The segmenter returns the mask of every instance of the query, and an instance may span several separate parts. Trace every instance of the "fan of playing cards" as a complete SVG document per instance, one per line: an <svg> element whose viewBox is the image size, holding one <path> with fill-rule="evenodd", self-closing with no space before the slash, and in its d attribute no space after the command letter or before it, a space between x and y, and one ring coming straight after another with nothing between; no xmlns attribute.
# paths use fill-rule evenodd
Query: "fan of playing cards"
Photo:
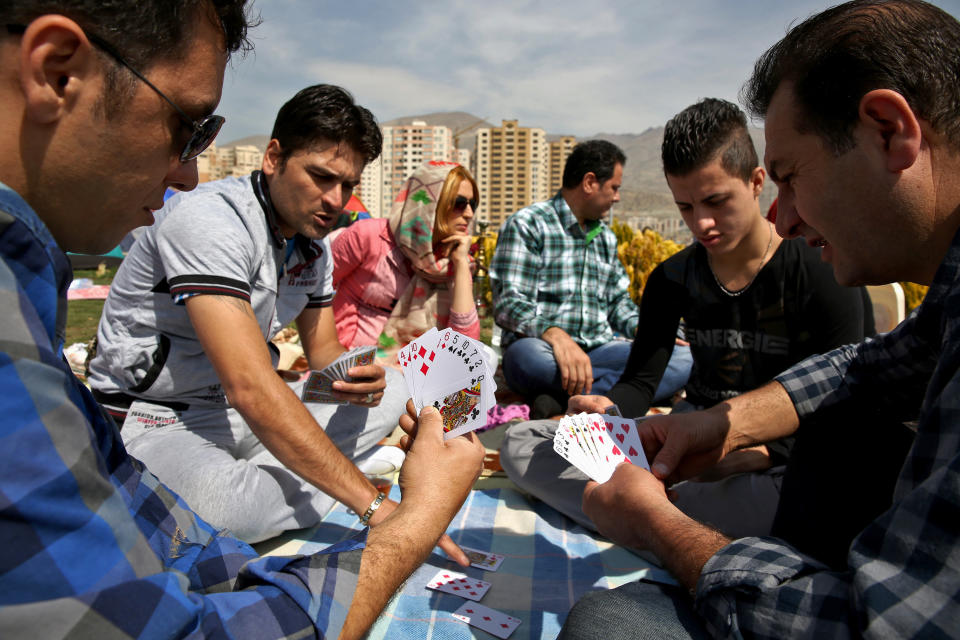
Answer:
<svg viewBox="0 0 960 640"><path fill-rule="evenodd" d="M604 483L610 478L616 466L622 462L628 462L650 470L634 420L610 415L580 413L582 414L565 416L561 419L554 438L554 448L561 456L598 483Z"/></svg>
<svg viewBox="0 0 960 640"><path fill-rule="evenodd" d="M334 395L333 382L339 380L352 382L353 378L346 373L353 367L373 364L376 353L376 346L358 346L344 353L322 370L310 372L301 392L301 398L303 402L309 402L333 404L346 404L346 401L339 399Z"/></svg>
<svg viewBox="0 0 960 640"><path fill-rule="evenodd" d="M439 331L434 327L400 350L398 357L411 396L418 412L425 406L434 406L442 415L445 440L487 425L487 411L494 406L496 386L481 343L450 329Z"/></svg>

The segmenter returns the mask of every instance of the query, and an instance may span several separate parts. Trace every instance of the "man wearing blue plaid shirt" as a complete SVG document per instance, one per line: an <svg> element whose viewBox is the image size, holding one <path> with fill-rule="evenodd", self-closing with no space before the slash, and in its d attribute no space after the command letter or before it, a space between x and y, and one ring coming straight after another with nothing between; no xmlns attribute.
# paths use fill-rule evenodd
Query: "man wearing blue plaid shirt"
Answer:
<svg viewBox="0 0 960 640"><path fill-rule="evenodd" d="M637 623L652 637L697 635L700 623L714 636L777 638L802 636L955 637L960 626L960 190L960 23L941 10L918 0L856 1L822 12L795 27L759 60L743 94L752 112L766 117L766 164L779 189L777 232L819 246L841 285L907 280L931 285L923 304L892 332L800 362L764 387L700 413L644 421L643 439L653 462L653 473L622 464L608 483L587 485L583 508L603 532L625 545L652 550L694 597L693 603L676 593L639 583L583 600L572 612L562 637L637 638ZM663 481L692 475L732 450L788 435L818 413L851 406L863 409L863 425L852 421L848 429L871 428L870 409L917 424L913 445L902 468L888 509L876 515L850 543L844 566L829 566L778 538L746 538L733 541L683 515L668 501ZM861 497L836 486L836 499L852 505ZM835 535L829 522L821 522L821 536ZM797 445L808 436L801 426Z"/></svg>
<svg viewBox="0 0 960 640"><path fill-rule="evenodd" d="M602 220L618 200L626 157L616 145L601 139L577 144L565 163L562 188L552 199L526 207L509 217L501 228L490 270L496 323L504 329L503 372L509 387L533 403L535 412L541 411L541 405L554 408L541 418L560 412L569 396L584 393L606 394L622 373L630 351L630 342L614 339L615 331L632 340L638 323L638 309L628 293L629 279L618 257L616 236ZM670 395L687 381L690 357L687 349L685 362L671 362L657 398Z"/></svg>
<svg viewBox="0 0 960 640"><path fill-rule="evenodd" d="M396 589L428 555L465 498L482 465L483 449L473 437L444 441L439 413L425 411L418 427L413 416L403 416L402 425L415 434L400 476L404 500L384 521L323 552L309 556L260 558L247 544L207 524L124 449L118 429L64 362L62 351L71 268L64 251L100 253L114 246L133 227L151 224L168 186L187 191L197 186L197 156L215 137L223 118L211 115L220 98L226 63L231 53L248 46L246 0L139 0L130 3L95 0L22 0L0 3L0 271L0 541L0 638L245 638L359 637L367 630Z"/></svg>

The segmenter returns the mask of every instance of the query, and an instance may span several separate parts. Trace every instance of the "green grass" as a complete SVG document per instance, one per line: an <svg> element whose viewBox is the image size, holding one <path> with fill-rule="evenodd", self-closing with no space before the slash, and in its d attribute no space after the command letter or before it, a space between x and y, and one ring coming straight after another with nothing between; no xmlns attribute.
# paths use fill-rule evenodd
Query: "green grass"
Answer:
<svg viewBox="0 0 960 640"><path fill-rule="evenodd" d="M104 304L104 300L76 300L68 303L68 309L65 346L80 342L87 343L95 337L98 325ZM89 278L93 280L94 284L110 284L116 272L116 267L108 267L101 272L93 269L87 270L74 270L73 275L74 279Z"/></svg>
<svg viewBox="0 0 960 640"><path fill-rule="evenodd" d="M78 342L89 343L96 335L97 329L102 312L104 301L100 300L76 300L69 302L65 347ZM73 275L74 279L89 278L93 280L94 284L111 284L116 272L116 267L108 267L101 272L93 269L81 270L74 270ZM489 345L491 340L493 321L492 317L480 317L480 340Z"/></svg>

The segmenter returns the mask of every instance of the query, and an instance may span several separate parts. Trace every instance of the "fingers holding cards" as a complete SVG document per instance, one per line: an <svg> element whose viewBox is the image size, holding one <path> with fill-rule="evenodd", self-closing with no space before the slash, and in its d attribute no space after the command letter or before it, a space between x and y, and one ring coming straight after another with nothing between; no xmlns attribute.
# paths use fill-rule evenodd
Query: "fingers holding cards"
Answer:
<svg viewBox="0 0 960 640"><path fill-rule="evenodd" d="M554 439L554 450L574 466L598 483L607 482L618 464L628 462L650 470L640 442L634 420L599 414L579 414L574 416L565 416L559 423Z"/></svg>
<svg viewBox="0 0 960 640"><path fill-rule="evenodd" d="M485 352L480 342L449 329L441 331L432 329L402 348L398 357L414 404L418 410L431 405L440 412L443 419L444 438L448 439L477 429L486 425L488 411L495 403L494 393L496 389L491 369L485 359Z"/></svg>
<svg viewBox="0 0 960 640"><path fill-rule="evenodd" d="M344 353L323 369L310 372L301 392L301 401L308 402L335 404L345 404L348 399L360 403L373 404L378 402L383 390L382 380L383 376L382 368L373 364L376 353L376 346L358 346ZM371 376L364 380L351 377L348 372L355 367L362 367ZM349 388L335 389L333 383L340 381L350 384ZM379 379L380 384L369 382L370 378ZM347 396L344 392L354 394L356 398ZM372 398L367 394L374 394Z"/></svg>

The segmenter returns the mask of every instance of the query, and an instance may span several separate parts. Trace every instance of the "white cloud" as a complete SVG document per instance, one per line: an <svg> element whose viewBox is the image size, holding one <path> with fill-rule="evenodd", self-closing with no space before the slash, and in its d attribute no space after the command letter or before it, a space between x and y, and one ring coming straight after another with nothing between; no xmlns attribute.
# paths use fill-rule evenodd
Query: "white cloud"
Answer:
<svg viewBox="0 0 960 640"><path fill-rule="evenodd" d="M236 63L226 85L220 111L229 118L221 138L226 141L255 133L268 133L278 107L302 87L322 81L344 85L381 120L427 112L463 110L495 122L516 118L524 125L544 127L548 132L587 135L600 132L628 133L663 124L671 115L703 96L735 99L757 56L783 35L789 24L834 3L830 0L798 0L788 3L741 0L735 3L724 0L596 0L592 3L570 0L491 0L481 3L465 0L432 3L379 0L356 0L352 3L305 0L259 0L264 23L252 32L257 53ZM935 3L960 16L960 0L940 0Z"/></svg>

